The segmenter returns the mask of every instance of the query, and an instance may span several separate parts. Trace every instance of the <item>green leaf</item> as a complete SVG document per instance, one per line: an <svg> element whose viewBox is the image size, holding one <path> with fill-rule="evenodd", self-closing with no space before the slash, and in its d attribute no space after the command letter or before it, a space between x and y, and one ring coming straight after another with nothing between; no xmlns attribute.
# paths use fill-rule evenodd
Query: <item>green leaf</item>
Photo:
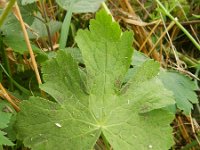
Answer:
<svg viewBox="0 0 200 150"><path fill-rule="evenodd" d="M14 36L7 36L3 38L3 42L9 47L12 48L13 51L22 55L24 54L28 54L29 53L26 42L25 41L23 38ZM32 43L31 42L31 46L34 53L38 55L37 56L36 58L38 63L40 63L46 61L48 59L48 55L43 51L37 47Z"/></svg>
<svg viewBox="0 0 200 150"><path fill-rule="evenodd" d="M13 36L9 36L4 38L3 39L4 43L9 47L10 47L14 50L13 51L23 55L24 53L28 53L28 49L25 41L23 38L21 38ZM40 49L34 45L32 44L31 44L33 51L37 53L42 53Z"/></svg>
<svg viewBox="0 0 200 150"><path fill-rule="evenodd" d="M9 139L5 137L6 133L2 131L0 131L0 147L2 145L13 146L14 145Z"/></svg>
<svg viewBox="0 0 200 150"><path fill-rule="evenodd" d="M12 36L23 37L23 35L21 31L21 27L18 21L14 15L13 14L9 14L6 19L3 25L1 26L1 30L5 36Z"/></svg>
<svg viewBox="0 0 200 150"><path fill-rule="evenodd" d="M139 51L134 51L134 56L133 54L131 65L133 65L135 68L135 66L139 66L145 62L146 60L150 60L151 59L146 56L145 55L145 54Z"/></svg>
<svg viewBox="0 0 200 150"><path fill-rule="evenodd" d="M36 18L31 26L31 28L37 35L37 37L36 36L32 34L33 33L29 31L29 35L31 35L31 38L45 37L49 36L48 35L46 27L44 23L40 20ZM59 31L60 27L61 29L61 22L53 20L51 20L47 23L48 27L49 25L50 35L52 35L56 32ZM43 20L41 16L42 15L38 13L37 16L39 18Z"/></svg>
<svg viewBox="0 0 200 150"><path fill-rule="evenodd" d="M12 113L12 114L11 118L10 116L9 123L7 123L7 127L3 129L3 132L6 132L6 137L10 139L8 140L15 141L16 141L16 133L14 128L15 124L16 116L17 113L10 103L6 101L2 101L1 103L0 101L0 111L1 109L3 113L4 112L8 114L8 113L9 112L13 112ZM9 113L10 115L11 113Z"/></svg>
<svg viewBox="0 0 200 150"><path fill-rule="evenodd" d="M5 138L6 133L2 131L1 130L7 127L8 126L7 124L9 123L11 116L11 114L10 113L2 112L2 107L0 107L1 108L0 110L0 146L5 145L11 146L15 145L6 137Z"/></svg>
<svg viewBox="0 0 200 150"><path fill-rule="evenodd" d="M184 114L188 115L191 113L191 109L193 109L193 104L199 103L198 102L198 101L196 93L193 91L197 89L196 88L195 83L189 78L179 73L171 71L161 71L159 75L159 77L162 81L165 87L166 88L171 91L173 92L175 98L176 104L177 107L181 110L183 110Z"/></svg>
<svg viewBox="0 0 200 150"><path fill-rule="evenodd" d="M35 13L39 11L36 3L32 3L32 4L29 3L28 5L24 6L23 3L18 3L19 7L20 7L20 11L22 15L23 21L28 24L31 25L35 19Z"/></svg>
<svg viewBox="0 0 200 150"><path fill-rule="evenodd" d="M81 53L79 48L68 48L64 49L64 50L71 54L74 59L79 63L80 63L84 64Z"/></svg>
<svg viewBox="0 0 200 150"><path fill-rule="evenodd" d="M25 5L30 4L35 2L37 0L23 0L21 1L22 5Z"/></svg>
<svg viewBox="0 0 200 150"><path fill-rule="evenodd" d="M1 112L0 113L0 121L1 119L0 126L1 130L2 129L7 127L7 125L9 122L11 115L9 113Z"/></svg>
<svg viewBox="0 0 200 150"><path fill-rule="evenodd" d="M24 37L22 31L21 27L19 22L13 14L14 13L10 13L7 17L4 23L1 27L2 28L0 28L4 35L7 36L13 36L17 37L22 38ZM20 9L21 13L24 21L25 22L29 25L31 25L33 23L34 17L33 13L36 11L37 11L37 7L36 4L32 4L25 6L21 6L20 2L19 4L18 2ZM2 10L0 10L0 13L2 13Z"/></svg>
<svg viewBox="0 0 200 150"><path fill-rule="evenodd" d="M104 0L56 0L56 1L60 6L61 7L64 9L68 10L70 6L71 8L72 6L72 12L77 13L93 12L94 12L98 9L100 5Z"/></svg>
<svg viewBox="0 0 200 150"><path fill-rule="evenodd" d="M122 33L118 24L113 22L111 16L107 15L103 10L96 15L96 20L91 20L90 25L90 30L80 30L77 34L76 40L81 51L86 68L86 72L85 77L82 76L77 64L69 52L63 51L58 51L57 56L46 62L42 67L43 77L45 84L41 85L41 89L47 92L54 98L56 102L52 102L38 97L33 97L29 100L21 103L21 110L17 116L16 128L19 139L23 140L25 146L38 150L58 150L62 149L69 150L73 149L78 150L85 150L92 149L102 133L114 150L130 149L141 150L154 149L159 150L168 149L173 143L172 128L169 126L175 116L162 109L166 106L174 104L172 93L165 89L160 80L155 77L158 73L159 68L159 64L151 60L138 67L137 71L127 84L122 85L125 76L129 68L133 51L132 48L133 36L131 32L126 32Z"/></svg>

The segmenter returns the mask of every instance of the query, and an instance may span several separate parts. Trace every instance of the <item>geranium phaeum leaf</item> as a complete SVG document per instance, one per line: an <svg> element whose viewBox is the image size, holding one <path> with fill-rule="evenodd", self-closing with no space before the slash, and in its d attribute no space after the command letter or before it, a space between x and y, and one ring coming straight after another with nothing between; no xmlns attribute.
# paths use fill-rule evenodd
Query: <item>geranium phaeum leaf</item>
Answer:
<svg viewBox="0 0 200 150"><path fill-rule="evenodd" d="M43 65L42 70L45 83L40 87L45 91L51 95L57 102L51 102L41 98L33 97L28 101L21 102L21 111L17 117L17 123L18 137L23 140L25 145L34 149L49 150L61 149L70 150L74 149L77 150L81 149L84 150L92 149L102 133L115 150L120 150L124 149L129 150L143 150L150 149L161 150L168 149L173 144L172 131L170 124L174 116L161 108L174 104L172 93L166 90L156 76L159 70L159 64L151 60L147 61L142 65L138 67L136 72L132 78L124 85L123 81L130 65L133 51L132 46L133 36L131 32L126 32L122 33L118 24L111 21L111 16L107 15L103 10L96 14L96 20L90 21L90 30L80 30L77 34L76 41L81 51L86 68L86 79L81 76L80 71L76 62L69 53L63 51L59 51L56 58L50 60Z"/></svg>

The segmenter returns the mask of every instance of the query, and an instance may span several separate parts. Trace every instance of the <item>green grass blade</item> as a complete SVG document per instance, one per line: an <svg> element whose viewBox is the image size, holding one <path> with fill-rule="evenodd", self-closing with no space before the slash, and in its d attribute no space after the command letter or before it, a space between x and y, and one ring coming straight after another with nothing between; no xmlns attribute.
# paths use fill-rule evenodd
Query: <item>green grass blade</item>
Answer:
<svg viewBox="0 0 200 150"><path fill-rule="evenodd" d="M200 52L200 45L192 36L179 22L178 20L169 13L167 9L165 9L165 8L159 0L156 0L157 3L167 16L176 23L176 24L186 35L191 41Z"/></svg>
<svg viewBox="0 0 200 150"><path fill-rule="evenodd" d="M64 21L62 25L61 33L60 42L59 40L59 45L60 49L64 49L68 38L68 36L70 25L71 20L72 16L73 7L72 6L73 3L71 3L71 7L69 7L69 9L64 19Z"/></svg>
<svg viewBox="0 0 200 150"><path fill-rule="evenodd" d="M26 89L19 84L10 76L6 70L2 65L0 62L0 66L1 68L7 76L16 87L24 93L28 95L32 95L31 94L29 91L29 90Z"/></svg>
<svg viewBox="0 0 200 150"><path fill-rule="evenodd" d="M8 4L3 12L0 17L0 27L1 27L4 21L12 8L15 3L16 0L10 0Z"/></svg>

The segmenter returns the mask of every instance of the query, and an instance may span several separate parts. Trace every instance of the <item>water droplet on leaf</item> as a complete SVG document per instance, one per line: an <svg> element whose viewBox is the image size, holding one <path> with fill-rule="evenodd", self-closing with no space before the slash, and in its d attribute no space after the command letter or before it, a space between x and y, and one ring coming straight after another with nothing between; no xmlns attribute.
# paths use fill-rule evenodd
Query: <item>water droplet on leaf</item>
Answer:
<svg viewBox="0 0 200 150"><path fill-rule="evenodd" d="M151 150L153 146L151 145L148 146Z"/></svg>
<svg viewBox="0 0 200 150"><path fill-rule="evenodd" d="M62 127L61 124L57 123L55 123L56 126L60 128Z"/></svg>

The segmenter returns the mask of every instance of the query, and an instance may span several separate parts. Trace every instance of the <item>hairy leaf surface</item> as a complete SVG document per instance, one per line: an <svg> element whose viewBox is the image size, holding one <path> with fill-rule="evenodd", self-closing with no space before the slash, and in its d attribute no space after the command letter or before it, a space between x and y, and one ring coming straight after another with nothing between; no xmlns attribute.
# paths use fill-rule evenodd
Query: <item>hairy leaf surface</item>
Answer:
<svg viewBox="0 0 200 150"><path fill-rule="evenodd" d="M125 76L129 68L133 51L132 46L133 36L131 32L126 32L122 33L118 24L113 22L110 16L103 11L96 14L96 20L91 20L90 25L90 30L80 30L77 35L76 40L81 51L86 68L86 74L83 76L76 62L72 57L70 53L63 51L59 51L56 57L45 63L42 68L44 83L41 88L52 96L56 102L52 102L38 97L33 97L29 100L21 103L21 111L17 117L17 123L18 137L23 140L25 145L37 150L58 150L62 149L69 150L88 150L93 148L102 133L115 150L133 150L146 150L152 148L156 150L168 149L173 143L172 134L172 130L169 124L173 119L174 116L161 108L174 103L171 92L167 91L156 77L159 70L159 64L151 60L138 67L136 72L132 78L124 85L122 84Z"/></svg>

